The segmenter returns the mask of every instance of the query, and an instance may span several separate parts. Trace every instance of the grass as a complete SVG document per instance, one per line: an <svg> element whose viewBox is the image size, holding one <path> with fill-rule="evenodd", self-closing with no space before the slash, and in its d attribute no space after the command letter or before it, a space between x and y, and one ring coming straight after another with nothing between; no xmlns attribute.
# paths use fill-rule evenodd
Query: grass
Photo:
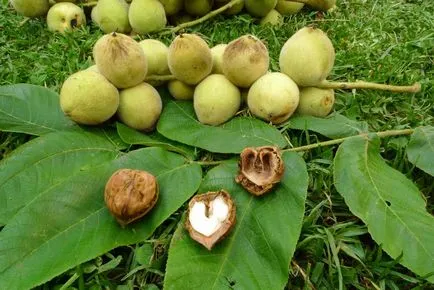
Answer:
<svg viewBox="0 0 434 290"><path fill-rule="evenodd" d="M285 23L281 28L259 27L250 16L244 14L231 17L219 16L212 20L187 30L201 33L210 45L227 42L243 34L251 33L266 41L270 52L272 71L278 71L278 56L282 45L296 30L313 23L328 33L336 49L336 63L329 79L340 81L362 80L405 85L421 81L422 91L417 94L401 94L373 91L337 91L336 110L350 118L367 121L372 131L412 128L424 125L433 125L434 116L434 30L434 2L425 0L350 0L338 2L339 9L325 15L307 10L297 15L285 18ZM428 289L432 287L390 258L370 237L365 226L350 213L342 198L333 187L332 162L336 147L315 149L305 154L308 165L310 180L306 214L302 232L290 270L287 289L337 289L340 282L348 289ZM69 75L92 64L92 46L102 34L93 24L65 36L47 32L44 19L32 19L26 22L11 9L4 5L0 10L0 85L27 83L46 86L57 91ZM159 228L150 240L140 244L116 249L54 279L38 289L56 289L65 284L74 288L91 289L161 289L169 241L179 218L177 213ZM382 143L382 155L390 165L413 179L427 199L429 212L433 213L433 178L412 166L405 157L405 147L408 137L386 138ZM14 149L29 140L28 136L11 133L0 133L0 155L2 159ZM320 136L307 132L287 132L294 144L304 145L323 140ZM152 35L168 44L175 37Z"/></svg>

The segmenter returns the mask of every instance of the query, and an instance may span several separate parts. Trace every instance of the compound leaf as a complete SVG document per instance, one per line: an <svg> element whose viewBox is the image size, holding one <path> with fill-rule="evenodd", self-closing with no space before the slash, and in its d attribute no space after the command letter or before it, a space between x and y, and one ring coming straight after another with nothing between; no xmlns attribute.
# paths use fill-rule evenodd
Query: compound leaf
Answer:
<svg viewBox="0 0 434 290"><path fill-rule="evenodd" d="M60 107L59 100L59 95L51 90L43 87L29 84L16 84L0 87L0 130L4 131L24 133L37 136L56 131L74 129L79 128L76 124L65 116Z"/></svg>
<svg viewBox="0 0 434 290"><path fill-rule="evenodd" d="M192 102L170 101L164 109L159 121L157 128L158 132L167 138L182 143L217 153L239 153L246 147L253 146L251 147L271 145L283 148L287 143L278 130L274 127L269 125L264 122L254 118L242 117L236 117L224 124L219 126L211 126L200 123L196 118Z"/></svg>
<svg viewBox="0 0 434 290"><path fill-rule="evenodd" d="M66 182L76 174L86 169L114 159L120 154L119 149L121 145L117 144L109 132L105 135L103 131L92 132L88 131L62 131L50 133L32 140L21 146L0 162L0 224L6 224L18 211L35 198L54 187Z"/></svg>
<svg viewBox="0 0 434 290"><path fill-rule="evenodd" d="M310 116L295 116L290 118L288 123L288 127L293 129L304 130L309 130L320 134L332 139L341 138L360 134L368 132L368 126L366 122L361 122L352 120L342 115L338 114L334 114L325 118L321 118Z"/></svg>
<svg viewBox="0 0 434 290"><path fill-rule="evenodd" d="M85 168L64 182L56 184L26 204L3 229L0 233L0 289L29 289L45 282L79 264L103 254L117 247L139 242L148 238L156 228L188 200L199 187L201 180L201 169L199 165L186 162L184 158L177 154L168 152L160 148L149 147L128 153L115 160L104 163L97 167ZM127 168L147 170L157 177L160 188L160 198L151 212L138 222L130 225L122 229L110 214L104 202L104 187L109 177L119 168ZM22 190L17 187L15 192Z"/></svg>
<svg viewBox="0 0 434 290"><path fill-rule="evenodd" d="M388 166L379 154L380 142L379 137L357 137L347 140L338 148L334 163L334 174L336 190L344 197L346 203L353 214L361 219L367 226L369 232L373 238L392 258L397 259L402 253L402 257L399 262L420 276L432 274L434 270L434 217L427 212L426 205L421 193L415 185L400 172ZM429 281L434 282L434 276L430 276Z"/></svg>
<svg viewBox="0 0 434 290"><path fill-rule="evenodd" d="M290 263L293 254L300 234L304 212L308 181L306 165L301 157L294 153L285 153L283 156L286 168L284 176L281 182L273 191L262 197L255 197L246 191L234 181L237 171L237 163L233 162L221 165L209 171L198 192L215 191L225 189L231 194L235 201L236 207L236 224L227 238L218 244L210 251L205 248L190 238L182 222L176 231L170 247L165 279L165 289L184 289L185 285L190 289L203 289L204 285L209 289L283 289L287 282Z"/></svg>
<svg viewBox="0 0 434 290"><path fill-rule="evenodd" d="M179 153L190 159L194 159L195 155L194 148L190 147L178 142L170 140L166 138L157 132L146 134L133 129L123 124L118 122L117 125L117 131L119 135L125 143L133 145L142 145L152 147L161 147L167 150Z"/></svg>

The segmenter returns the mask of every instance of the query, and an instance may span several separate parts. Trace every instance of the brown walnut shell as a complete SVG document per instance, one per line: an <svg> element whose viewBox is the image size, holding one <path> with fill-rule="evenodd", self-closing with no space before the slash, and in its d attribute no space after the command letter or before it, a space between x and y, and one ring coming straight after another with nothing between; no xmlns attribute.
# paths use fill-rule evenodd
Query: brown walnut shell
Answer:
<svg viewBox="0 0 434 290"><path fill-rule="evenodd" d="M191 238L201 244L209 250L212 250L215 244L226 238L234 226L236 222L236 207L229 193L224 190L213 192L207 192L207 193L194 196L190 201L189 204L185 226L190 235ZM206 207L206 215L208 218L211 213L209 212L210 208L209 209L210 202L218 197L223 197L224 201L228 205L229 209L227 218L223 221L220 227L210 236L203 235L203 234L196 231L192 226L189 220L190 212L193 206L197 202L204 202Z"/></svg>
<svg viewBox="0 0 434 290"><path fill-rule="evenodd" d="M112 215L113 215L122 227L141 218L149 212L155 205L159 196L159 186L156 177L145 171L129 169L120 169L112 175L106 184L104 194L105 198L105 202Z"/></svg>
<svg viewBox="0 0 434 290"><path fill-rule="evenodd" d="M285 169L280 150L276 147L270 146L265 146L256 148L248 147L243 150L240 155L238 176L237 174L235 181L240 184L249 192L257 196L260 196L270 191L275 185L281 181Z"/></svg>

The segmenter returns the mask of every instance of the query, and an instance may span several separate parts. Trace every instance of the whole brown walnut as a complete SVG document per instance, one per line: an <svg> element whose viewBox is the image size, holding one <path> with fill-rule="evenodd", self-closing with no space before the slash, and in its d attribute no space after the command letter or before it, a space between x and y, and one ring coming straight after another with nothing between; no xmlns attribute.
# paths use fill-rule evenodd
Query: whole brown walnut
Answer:
<svg viewBox="0 0 434 290"><path fill-rule="evenodd" d="M113 174L106 183L104 195L106 204L111 213L116 219L122 227L141 218L149 212L155 205L159 196L159 186L156 177L150 173L145 171L129 169L120 169Z"/></svg>
<svg viewBox="0 0 434 290"><path fill-rule="evenodd" d="M254 148L248 147L243 150L240 155L238 176L237 174L235 181L240 184L249 192L257 196L260 196L272 190L275 184L279 183L284 173L284 163L281 157L281 151L276 147L268 146Z"/></svg>

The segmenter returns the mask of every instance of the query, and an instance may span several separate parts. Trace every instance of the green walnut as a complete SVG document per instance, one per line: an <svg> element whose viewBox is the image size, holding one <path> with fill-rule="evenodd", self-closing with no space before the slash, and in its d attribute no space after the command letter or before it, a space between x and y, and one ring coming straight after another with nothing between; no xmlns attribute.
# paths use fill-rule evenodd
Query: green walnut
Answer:
<svg viewBox="0 0 434 290"><path fill-rule="evenodd" d="M241 103L241 97L239 89L227 79L224 75L218 74L212 74L205 79L195 87L193 102L195 112L199 122L208 125L216 126L224 123L233 117L237 112Z"/></svg>
<svg viewBox="0 0 434 290"><path fill-rule="evenodd" d="M121 89L132 87L144 81L147 74L148 68L147 60L143 50L139 43L127 35L113 32L102 36L96 43L93 49L93 54L95 62L100 73L103 75L118 88Z"/></svg>
<svg viewBox="0 0 434 290"><path fill-rule="evenodd" d="M275 124L279 124L285 122L295 111L299 103L299 89L295 82L286 75L278 72L270 72L258 79L251 87L248 92L247 101L248 107L251 113L257 117Z"/></svg>
<svg viewBox="0 0 434 290"><path fill-rule="evenodd" d="M63 112L70 118L77 123L87 125L98 125L110 119L117 111L119 103L119 93L116 87L109 82L104 76L97 72L87 69L73 74L65 80L61 88L60 95L60 105Z"/></svg>
<svg viewBox="0 0 434 290"><path fill-rule="evenodd" d="M126 89L120 91L120 100L117 115L121 122L134 129L147 132L154 130L156 124L162 112L162 101L158 92L154 87L147 83L142 83L136 86Z"/></svg>
<svg viewBox="0 0 434 290"><path fill-rule="evenodd" d="M291 36L282 47L279 58L280 71L288 76L295 81L298 85L303 87L316 86L328 77L333 67L335 59L335 51L332 43L325 32L317 28L309 27L304 27Z"/></svg>

